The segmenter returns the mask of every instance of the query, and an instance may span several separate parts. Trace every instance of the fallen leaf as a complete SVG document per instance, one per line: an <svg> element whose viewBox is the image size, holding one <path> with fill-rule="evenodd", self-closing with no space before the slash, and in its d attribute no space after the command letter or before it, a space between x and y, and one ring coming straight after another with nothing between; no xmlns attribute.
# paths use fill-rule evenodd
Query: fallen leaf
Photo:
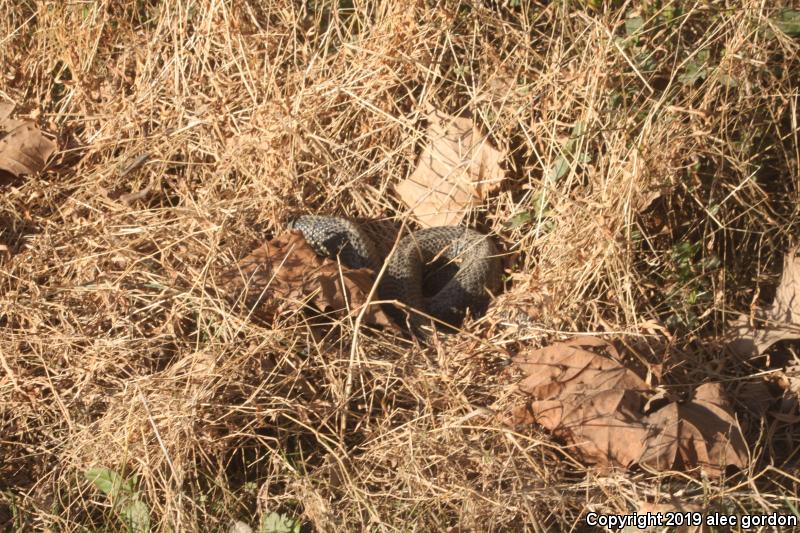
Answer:
<svg viewBox="0 0 800 533"><path fill-rule="evenodd" d="M779 384L780 376L780 372L777 372L767 379L763 376L759 376L745 381L740 381L733 395L742 407L753 416L761 418L765 417L772 406L780 400L781 388Z"/></svg>
<svg viewBox="0 0 800 533"><path fill-rule="evenodd" d="M357 316L365 303L374 283L374 274L367 268L350 269L330 259L319 257L307 243L300 231L292 231L279 236L259 247L222 275L220 284L232 298L247 305L248 309L256 310L260 316L274 315L281 307L292 310L312 308L331 317ZM378 305L370 305L363 318L365 323L393 328L394 324Z"/></svg>
<svg viewBox="0 0 800 533"><path fill-rule="evenodd" d="M696 388L693 399L682 403L671 403L646 418L651 428L656 428L645 443L645 451L639 462L656 470L682 470L701 467L709 477L715 478L721 476L726 466L742 468L747 464L748 454L744 439L734 413L721 386L717 383L705 383Z"/></svg>
<svg viewBox="0 0 800 533"><path fill-rule="evenodd" d="M0 103L0 170L6 171L16 176L35 174L44 168L48 159L56 149L56 143L44 136L32 121L9 118L14 107L11 103Z"/></svg>
<svg viewBox="0 0 800 533"><path fill-rule="evenodd" d="M757 310L755 317L761 326L750 325L749 316L743 315L734 321L727 335L729 349L736 355L743 357L755 356L761 354L778 341L800 338L800 257L797 253L799 248L794 248L785 255L784 262L784 269L772 304L766 308Z"/></svg>
<svg viewBox="0 0 800 533"><path fill-rule="evenodd" d="M641 378L618 363L619 354L615 347L596 337L578 337L561 343L557 343L532 352L526 356L516 358L515 363L529 376L519 384L519 388L537 398L556 397L565 393L587 390L623 388L646 391L651 389ZM600 350L608 350L609 357L602 355Z"/></svg>
<svg viewBox="0 0 800 533"><path fill-rule="evenodd" d="M9 118L11 113L15 107L13 103L9 102L0 102L0 123L4 122Z"/></svg>
<svg viewBox="0 0 800 533"><path fill-rule="evenodd" d="M594 337L580 337L526 353L514 359L514 363L528 376L518 383L519 390L530 395L531 399L513 409L509 422L515 425L535 422L570 444L572 452L582 460L603 470L616 467L628 468L637 464L661 471L678 469L689 470L700 467L711 477L719 476L727 465L743 467L747 458L747 451L737 422L720 386L716 384L706 384L699 386L690 402L669 401L656 411L648 414L647 409L658 402L650 402L657 394L657 390L649 385L636 373L622 365L619 352L613 345Z"/></svg>
<svg viewBox="0 0 800 533"><path fill-rule="evenodd" d="M499 187L505 176L500 164L507 154L491 146L487 137L482 134L471 118L457 117L433 110L428 116L429 124L427 132L428 142L419 159L415 170L409 177L397 185L396 191L401 201L406 204L422 226L429 227L448 225L458 225L470 207L478 204L491 192Z"/></svg>

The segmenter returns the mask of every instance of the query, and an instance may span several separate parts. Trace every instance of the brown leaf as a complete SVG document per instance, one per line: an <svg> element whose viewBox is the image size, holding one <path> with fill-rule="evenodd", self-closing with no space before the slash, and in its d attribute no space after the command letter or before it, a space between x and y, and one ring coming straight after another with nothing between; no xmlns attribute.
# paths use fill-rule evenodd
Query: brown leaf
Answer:
<svg viewBox="0 0 800 533"><path fill-rule="evenodd" d="M729 342L728 347L734 354L744 357L760 355L777 342L783 340L800 338L800 256L798 256L798 248L794 248L787 253L784 258L784 269L772 304L767 307L756 312L756 318L764 325L759 327L751 326L747 316L743 315L734 321L728 335Z"/></svg>
<svg viewBox="0 0 800 533"><path fill-rule="evenodd" d="M730 465L742 468L746 465L748 454L744 438L733 410L722 387L719 383L706 383L701 385L696 389L692 400L679 405L679 411L682 418L697 427L703 438L703 444L709 460L707 464L700 464L707 470L716 468L722 465ZM709 475L715 476L721 472L709 472Z"/></svg>
<svg viewBox="0 0 800 533"><path fill-rule="evenodd" d="M44 136L32 121L16 119L11 119L10 115L14 105L9 103L0 103L0 169L9 172L17 177L26 174L35 174L43 169L47 161L56 149L56 143Z"/></svg>
<svg viewBox="0 0 800 533"><path fill-rule="evenodd" d="M517 357L514 361L529 377L519 384L520 389L538 398L556 397L565 393L580 392L587 390L608 389L617 387L646 391L651 389L639 376L618 364L619 355L615 347L596 337L578 337L561 343L557 343L532 352L525 356ZM611 357L602 356L599 352L606 349Z"/></svg>
<svg viewBox="0 0 800 533"><path fill-rule="evenodd" d="M369 269L349 269L329 259L319 257L306 242L301 232L293 231L279 236L256 249L243 259L233 268L224 273L221 278L221 285L234 299L245 302L249 309L257 309L260 315L272 315L281 307L296 309L312 306L315 310L341 318L349 313L353 317L357 316L365 303L374 283L374 275ZM364 316L365 323L393 328L394 324L378 305L370 305Z"/></svg>
<svg viewBox="0 0 800 533"><path fill-rule="evenodd" d="M15 107L13 103L9 102L0 102L0 125L9 118L11 113Z"/></svg>
<svg viewBox="0 0 800 533"><path fill-rule="evenodd" d="M536 422L573 446L574 453L584 461L602 469L640 464L658 470L703 468L709 476L719 476L726 465L743 466L747 458L747 451L738 425L719 385L706 384L699 387L693 400L685 403L671 402L652 414L645 414L648 403L658 392L635 373L621 364L619 354L613 345L594 337L580 337L566 342L553 344L518 357L513 362L528 375L517 386L532 397L527 404L513 408L510 419L516 424Z"/></svg>
<svg viewBox="0 0 800 533"><path fill-rule="evenodd" d="M758 376L746 381L740 381L736 389L734 396L742 407L756 417L765 417L771 405L777 402L780 397L780 386L776 383L770 383L770 379L765 379L765 376ZM778 379L777 372L771 379Z"/></svg>
<svg viewBox="0 0 800 533"><path fill-rule="evenodd" d="M707 383L697 387L693 400L683 403L673 403L647 417L649 423L660 430L652 435L646 444L646 449L640 462L658 470L701 467L709 477L719 477L728 465L743 468L747 462L748 454L744 439L733 411L721 386L717 383Z"/></svg>
<svg viewBox="0 0 800 533"><path fill-rule="evenodd" d="M402 201L409 207L421 225L428 227L459 224L469 208L485 199L488 193L498 188L505 176L500 164L507 154L489 145L488 137L482 134L471 118L456 117L437 111L428 114L429 125L427 131L428 145L424 148L413 174L396 186L396 191Z"/></svg>

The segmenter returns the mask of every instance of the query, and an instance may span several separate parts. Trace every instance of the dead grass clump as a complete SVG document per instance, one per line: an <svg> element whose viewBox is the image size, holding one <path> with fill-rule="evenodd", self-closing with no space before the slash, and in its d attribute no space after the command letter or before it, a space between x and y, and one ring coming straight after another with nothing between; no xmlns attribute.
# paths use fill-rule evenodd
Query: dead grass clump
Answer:
<svg viewBox="0 0 800 533"><path fill-rule="evenodd" d="M664 366L665 386L677 390L709 381L725 382L734 403L746 401L742 385L785 370L727 357L712 342L729 321L760 301L770 301L787 245L798 235L798 40L775 25L781 7L746 0L737 4L654 2L592 8L577 2L226 2L179 0L171 2L6 2L0 6L0 97L15 101L18 113L55 136L60 150L44 173L0 186L0 524L11 530L138 529L124 518L144 506L152 531L224 531L237 519L257 526L258 517L276 513L318 530L552 530L582 528L587 511L624 513L677 499L711 512L798 512L796 418L750 415L751 462L745 470L714 481L680 473L617 472L602 475L578 463L568 446L536 427L508 429L496 420L516 399L503 363L521 350L582 331L657 347L642 357ZM466 221L492 233L508 252L508 289L487 316L459 334L422 348L381 333L355 335L348 319L323 339L296 313L268 323L251 320L220 294L217 278L298 211L394 222L406 214L393 188L411 173L425 142L427 106L451 115L469 114L495 145L508 150L502 187L469 211ZM100 466L120 477L103 491L85 473Z"/></svg>

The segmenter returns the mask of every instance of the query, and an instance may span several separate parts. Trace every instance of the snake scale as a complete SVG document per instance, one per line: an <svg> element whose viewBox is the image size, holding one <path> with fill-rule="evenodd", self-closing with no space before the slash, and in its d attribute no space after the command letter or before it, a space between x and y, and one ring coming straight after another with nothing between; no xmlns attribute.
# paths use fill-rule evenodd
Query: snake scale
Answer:
<svg viewBox="0 0 800 533"><path fill-rule="evenodd" d="M473 316L484 314L491 299L491 294L500 288L502 267L495 245L488 236L469 228L458 226L440 226L413 231L400 240L387 265L378 287L379 300L401 302L406 309L414 309L421 312L406 314L401 307L385 304L385 310L400 326L408 326L411 332L418 336L425 336L420 326L430 322L425 314L453 327L461 326L468 309ZM339 259L343 265L352 268L368 268L376 273L380 271L384 262L377 252L377 246L355 222L333 216L301 215L289 223L289 229L299 230L318 255Z"/></svg>

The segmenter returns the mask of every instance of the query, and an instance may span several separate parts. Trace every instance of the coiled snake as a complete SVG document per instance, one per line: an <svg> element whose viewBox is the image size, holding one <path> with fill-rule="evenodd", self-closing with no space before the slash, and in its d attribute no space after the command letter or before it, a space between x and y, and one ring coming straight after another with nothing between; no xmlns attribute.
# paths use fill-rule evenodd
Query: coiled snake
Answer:
<svg viewBox="0 0 800 533"><path fill-rule="evenodd" d="M430 322L426 315L453 327L461 326L468 309L473 316L483 315L491 299L491 294L500 288L502 268L495 245L489 237L475 230L458 226L445 226L417 230L403 237L392 254L377 290L380 300L401 302L407 310L418 310L408 315L400 308L390 305L384 306L387 313L402 326L409 326L410 331L417 336L425 336L420 326ZM379 273L384 261L377 252L377 246L358 225L346 219L330 216L302 215L288 224L289 229L299 230L318 255L334 258L338 256L343 265L352 268L368 268Z"/></svg>

